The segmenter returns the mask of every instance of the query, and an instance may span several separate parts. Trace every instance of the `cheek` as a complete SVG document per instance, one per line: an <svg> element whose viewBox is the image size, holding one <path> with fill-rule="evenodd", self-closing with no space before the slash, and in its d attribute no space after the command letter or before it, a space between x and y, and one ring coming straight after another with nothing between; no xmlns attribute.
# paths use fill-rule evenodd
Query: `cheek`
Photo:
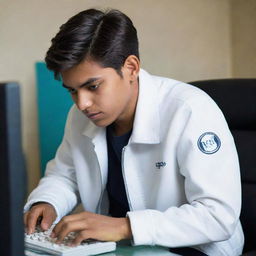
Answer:
<svg viewBox="0 0 256 256"><path fill-rule="evenodd" d="M98 107L104 112L104 111L108 113L109 114L118 114L123 111L123 110L129 101L131 93L129 86L128 86L123 82L117 81L119 82L114 82L110 84L109 85L107 90L102 93L102 95L98 95L97 103L95 102Z"/></svg>
<svg viewBox="0 0 256 256"><path fill-rule="evenodd" d="M123 104L121 99L119 98L121 97L116 97L113 95L109 95L108 97L104 98L104 101L102 100L99 101L97 105L100 110L104 113L105 113L106 117L111 119L112 120L116 119L119 114L123 111Z"/></svg>
<svg viewBox="0 0 256 256"><path fill-rule="evenodd" d="M108 114L113 114L117 112L118 112L121 107L121 103L120 98L108 97L104 102L103 104L103 101L100 107L104 110L102 111L108 112Z"/></svg>

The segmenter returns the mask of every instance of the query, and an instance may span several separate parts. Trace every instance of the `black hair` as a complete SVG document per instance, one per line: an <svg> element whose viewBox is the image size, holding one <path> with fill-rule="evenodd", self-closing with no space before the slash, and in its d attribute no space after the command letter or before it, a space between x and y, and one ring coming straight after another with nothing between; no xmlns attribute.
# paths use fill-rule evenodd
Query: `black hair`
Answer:
<svg viewBox="0 0 256 256"><path fill-rule="evenodd" d="M60 72L64 71L77 65L86 58L89 58L99 63L103 67L113 67L122 78L121 68L129 55L134 55L139 58L137 31L129 17L117 10L109 10L105 12L94 9L89 9L79 13L68 20L65 24L61 25L60 29L56 36L51 40L52 44L46 54L45 60L48 69L53 71L56 79L60 79Z"/></svg>

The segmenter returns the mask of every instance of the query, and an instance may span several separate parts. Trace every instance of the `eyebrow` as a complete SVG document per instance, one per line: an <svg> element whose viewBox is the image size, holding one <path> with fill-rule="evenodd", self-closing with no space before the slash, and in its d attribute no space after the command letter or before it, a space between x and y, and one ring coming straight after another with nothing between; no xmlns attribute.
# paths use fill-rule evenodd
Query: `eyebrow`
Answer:
<svg viewBox="0 0 256 256"><path fill-rule="evenodd" d="M94 78L90 78L87 80L82 84L77 87L80 88L81 88L85 86L88 86L94 82L99 80L100 79L102 78L100 77L92 77ZM63 83L62 84L63 87L69 89L73 87L68 86Z"/></svg>

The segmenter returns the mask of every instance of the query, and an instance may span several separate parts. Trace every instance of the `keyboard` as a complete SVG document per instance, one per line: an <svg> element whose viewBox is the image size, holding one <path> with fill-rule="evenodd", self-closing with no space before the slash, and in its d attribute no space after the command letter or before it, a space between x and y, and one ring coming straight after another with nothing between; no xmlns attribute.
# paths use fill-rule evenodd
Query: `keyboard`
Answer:
<svg viewBox="0 0 256 256"><path fill-rule="evenodd" d="M68 244L73 240L75 236L74 232L69 233L69 235L63 240L61 244L55 244L56 238L51 238L50 235L52 230L54 227L53 225L49 230L43 231L40 227L36 227L35 233L29 235L25 233L25 245L26 249L36 253L41 254L46 253L51 255L68 256L76 256L95 255L112 251L116 250L116 242L105 242L93 240L85 240L79 245L75 247L70 247Z"/></svg>

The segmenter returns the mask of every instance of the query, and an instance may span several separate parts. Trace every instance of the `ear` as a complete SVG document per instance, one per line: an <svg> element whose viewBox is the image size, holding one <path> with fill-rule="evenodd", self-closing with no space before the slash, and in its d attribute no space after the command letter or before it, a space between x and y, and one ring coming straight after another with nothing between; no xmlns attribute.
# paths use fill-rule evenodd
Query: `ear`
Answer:
<svg viewBox="0 0 256 256"><path fill-rule="evenodd" d="M123 74L132 82L136 80L137 80L140 68L140 60L134 55L129 55L126 59L124 64L122 68Z"/></svg>

